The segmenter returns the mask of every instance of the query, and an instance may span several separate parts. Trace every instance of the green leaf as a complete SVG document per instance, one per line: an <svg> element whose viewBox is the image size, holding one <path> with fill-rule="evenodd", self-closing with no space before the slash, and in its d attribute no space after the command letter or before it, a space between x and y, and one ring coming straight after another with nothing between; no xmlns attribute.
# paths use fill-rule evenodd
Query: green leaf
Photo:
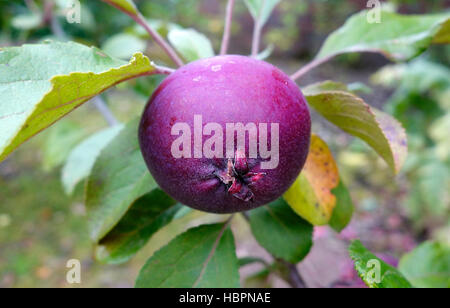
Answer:
<svg viewBox="0 0 450 308"><path fill-rule="evenodd" d="M271 44L264 50L258 54L255 58L256 59L261 60L265 60L270 57L274 50L274 46L275 45Z"/></svg>
<svg viewBox="0 0 450 308"><path fill-rule="evenodd" d="M434 121L434 122L428 130L429 131L429 135L433 140L436 144L436 150L435 148L436 155L440 160L445 161L450 155L450 135L446 132L450 131L450 112L448 111L445 115ZM450 109L450 90L448 90L446 94L447 98L443 98L443 102L442 105L449 104L449 111ZM450 180L450 173L448 173L447 179ZM441 107L445 108L444 106Z"/></svg>
<svg viewBox="0 0 450 308"><path fill-rule="evenodd" d="M313 227L296 214L282 198L270 204L256 209L249 212L250 225L252 232L258 243L274 256L281 258L292 263L298 263L308 254L312 245L312 237Z"/></svg>
<svg viewBox="0 0 450 308"><path fill-rule="evenodd" d="M193 29L174 29L169 32L168 37L169 41L175 48L184 58L186 61L191 62L199 59L213 57L215 54L211 43L209 39L204 35Z"/></svg>
<svg viewBox="0 0 450 308"><path fill-rule="evenodd" d="M328 81L306 87L303 91L310 106L311 106L329 121L348 133L362 139L378 153L387 163L395 174L399 172L405 161L407 154L407 138L405 130L398 121L389 115L367 105L361 98L346 90L346 86L341 84Z"/></svg>
<svg viewBox="0 0 450 308"><path fill-rule="evenodd" d="M41 14L35 13L27 13L29 14L24 14L16 15L11 21L11 25L15 28L21 30L29 30L34 29L38 27L43 24L43 19Z"/></svg>
<svg viewBox="0 0 450 308"><path fill-rule="evenodd" d="M278 4L281 0L244 0L244 1L248 8L253 18L254 18L256 21L259 17L261 26L265 25L268 20L274 9Z"/></svg>
<svg viewBox="0 0 450 308"><path fill-rule="evenodd" d="M264 268L258 272L249 276L245 277L245 279L243 283L243 287L246 288L271 288L272 286L269 280L270 274L271 276L271 271L266 268Z"/></svg>
<svg viewBox="0 0 450 308"><path fill-rule="evenodd" d="M102 46L102 50L108 54L114 57L122 59L128 59L133 56L134 52L144 52L146 47L146 42L143 40L133 35L122 33L110 37L108 40L106 40Z"/></svg>
<svg viewBox="0 0 450 308"><path fill-rule="evenodd" d="M340 232L350 223L353 214L354 206L350 194L348 190L343 183L342 179L340 179L339 184L336 188L331 191L336 197L336 205L333 211L333 214L330 220L329 224L335 231Z"/></svg>
<svg viewBox="0 0 450 308"><path fill-rule="evenodd" d="M182 207L176 214L174 218L175 219L179 219L183 218L188 215L194 212L195 211L191 208L187 206L182 206Z"/></svg>
<svg viewBox="0 0 450 308"><path fill-rule="evenodd" d="M211 225L204 225L191 229L172 240L169 244L158 251L150 258L142 269L137 279L136 284L136 288L153 288L157 287L182 288L206 288L210 287L221 288L236 288L240 286L238 268L239 270L238 260L235 253L235 245L233 235L227 224L215 224Z"/></svg>
<svg viewBox="0 0 450 308"><path fill-rule="evenodd" d="M365 84L361 82L355 82L347 85L349 91L354 93L357 94L359 93L364 94L372 94L373 92L373 91L370 87Z"/></svg>
<svg viewBox="0 0 450 308"><path fill-rule="evenodd" d="M414 286L420 288L450 288L450 248L448 245L435 242L425 242L411 252L403 256L399 264L399 269Z"/></svg>
<svg viewBox="0 0 450 308"><path fill-rule="evenodd" d="M325 142L316 135L312 133L309 153L304 167L301 173L295 182L283 196L283 197L295 212L313 225L323 225L328 224L336 204L336 198L332 192L333 189L337 187L339 180L339 174L337 165L330 150Z"/></svg>
<svg viewBox="0 0 450 308"><path fill-rule="evenodd" d="M78 124L72 121L64 120L53 126L48 132L43 148L43 169L48 172L64 163L70 152L86 134L86 131Z"/></svg>
<svg viewBox="0 0 450 308"><path fill-rule="evenodd" d="M433 43L438 44L448 44L450 41L450 19L447 19L447 20L442 26L439 32L435 35L433 39Z"/></svg>
<svg viewBox="0 0 450 308"><path fill-rule="evenodd" d="M415 189L417 189L421 196L421 200L431 213L437 216L445 216L450 210L449 188L450 186L450 175L449 170L445 163L441 162L437 157L433 157L434 159L428 161L424 161L417 170L417 178L415 182Z"/></svg>
<svg viewBox="0 0 450 308"><path fill-rule="evenodd" d="M132 15L137 16L139 13L136 6L132 0L101 0L115 7Z"/></svg>
<svg viewBox="0 0 450 308"><path fill-rule="evenodd" d="M67 194L72 194L77 184L84 179L89 176L93 166L102 149L108 145L119 132L123 129L123 125L116 125L116 126L105 129L98 132L83 141L74 148L67 159L62 171L62 177L61 179L65 190Z"/></svg>
<svg viewBox="0 0 450 308"><path fill-rule="evenodd" d="M172 199L160 189L156 189L151 192L143 196L133 203L129 210L116 226L100 241L96 249L96 256L97 260L111 264L117 264L125 262L131 258L146 244L153 234L173 220L176 214L182 206Z"/></svg>
<svg viewBox="0 0 450 308"><path fill-rule="evenodd" d="M324 59L345 53L360 52L374 52L381 53L391 60L400 61L410 60L425 51L433 41L441 43L449 43L450 39L449 35L450 29L449 19L450 13L446 13L433 15L401 15L391 12L385 11L381 11L381 23L369 23L367 19L368 11L363 11L349 18L344 26L332 33L325 42L316 58L317 60Z"/></svg>
<svg viewBox="0 0 450 308"><path fill-rule="evenodd" d="M75 43L61 43L51 42L46 44L26 45L19 47L0 48L0 92L2 99L0 106L0 161L4 160L6 156L24 142L29 139L93 97L113 86L129 79L156 72L155 68L146 57L139 53L134 56L130 63L112 58L95 48L91 48Z"/></svg>
<svg viewBox="0 0 450 308"><path fill-rule="evenodd" d="M349 252L350 256L354 262L355 267L360 277L368 287L373 288L412 288L411 284L407 281L399 271L378 258L363 246L359 240L354 240L349 247ZM377 271L377 267L372 264L379 264L379 277L374 273ZM378 277L380 281L376 281Z"/></svg>
<svg viewBox="0 0 450 308"><path fill-rule="evenodd" d="M244 257L238 259L239 266L242 267L252 264L258 263L263 265L266 266L268 265L265 260L262 259L257 257Z"/></svg>
<svg viewBox="0 0 450 308"><path fill-rule="evenodd" d="M96 161L87 182L86 195L86 205L88 212L88 224L92 241L97 242L107 234L120 220L125 214L133 203L139 198L157 187L156 183L151 176L142 157L137 137L139 121L136 119L127 124L115 139L102 150L100 155Z"/></svg>

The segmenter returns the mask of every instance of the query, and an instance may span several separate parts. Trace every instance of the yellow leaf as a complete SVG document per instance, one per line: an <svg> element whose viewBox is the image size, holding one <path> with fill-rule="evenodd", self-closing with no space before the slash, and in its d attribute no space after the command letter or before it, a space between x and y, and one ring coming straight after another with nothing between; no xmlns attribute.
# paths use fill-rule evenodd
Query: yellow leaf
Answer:
<svg viewBox="0 0 450 308"><path fill-rule="evenodd" d="M284 198L296 213L314 225L326 225L332 217L333 210L336 204L336 198L331 191L339 185L339 172L335 161L330 150L324 141L314 134L311 137L310 151L304 169L291 188L284 194Z"/></svg>

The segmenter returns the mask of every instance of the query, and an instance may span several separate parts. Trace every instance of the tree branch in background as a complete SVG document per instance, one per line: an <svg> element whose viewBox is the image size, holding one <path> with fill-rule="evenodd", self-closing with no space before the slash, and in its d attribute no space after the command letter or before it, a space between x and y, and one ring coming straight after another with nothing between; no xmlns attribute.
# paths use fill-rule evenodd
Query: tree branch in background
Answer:
<svg viewBox="0 0 450 308"><path fill-rule="evenodd" d="M116 118L101 96L97 96L92 99L92 101L94 105L102 115L110 126L114 126L120 123ZM174 69L168 68L167 67L154 65L156 69L156 72L152 71L147 74L141 76L148 76L156 74L167 75L169 75L175 71Z"/></svg>
<svg viewBox="0 0 450 308"><path fill-rule="evenodd" d="M296 288L305 288L307 287L297 268L298 267L294 264L289 263L287 266L289 269L289 280L291 285Z"/></svg>
<svg viewBox="0 0 450 308"><path fill-rule="evenodd" d="M161 46L161 47L173 61L179 67L184 65L183 61L176 52L169 44L158 32L151 28L144 16L139 12L135 14L130 13L122 9L122 8L107 0L102 0L105 2L112 6L113 6L129 16L146 30L151 37L155 40L157 44Z"/></svg>
<svg viewBox="0 0 450 308"><path fill-rule="evenodd" d="M220 55L224 55L227 54L229 42L230 40L231 27L232 23L233 11L235 0L229 0L227 5L225 21L224 31L221 48Z"/></svg>
<svg viewBox="0 0 450 308"><path fill-rule="evenodd" d="M277 272L281 278L282 278L286 281L294 288L307 288L307 287L297 268L296 264L293 264L281 259L276 259L275 264L277 268Z"/></svg>
<svg viewBox="0 0 450 308"><path fill-rule="evenodd" d="M335 55L333 55L319 59L314 60L308 64L304 66L291 76L291 79L295 81L296 80L300 79L304 75L311 70L324 63L332 59Z"/></svg>
<svg viewBox="0 0 450 308"><path fill-rule="evenodd" d="M260 11L258 12L258 16L255 20L253 34L252 48L252 52L251 53L252 57L256 57L258 55L260 43L262 29L262 25L261 20L262 13L266 4L266 0L262 0L262 6L260 7Z"/></svg>
<svg viewBox="0 0 450 308"><path fill-rule="evenodd" d="M109 126L114 126L119 124L120 123L116 118L109 108L105 102L100 96L97 96L92 99L93 104L106 120Z"/></svg>

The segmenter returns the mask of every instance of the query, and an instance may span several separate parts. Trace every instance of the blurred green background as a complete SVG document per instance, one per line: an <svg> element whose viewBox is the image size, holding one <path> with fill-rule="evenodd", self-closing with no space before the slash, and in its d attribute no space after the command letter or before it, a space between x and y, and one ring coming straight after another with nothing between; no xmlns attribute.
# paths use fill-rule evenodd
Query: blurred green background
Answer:
<svg viewBox="0 0 450 308"><path fill-rule="evenodd" d="M450 243L450 49L444 46L435 46L409 64L393 64L378 55L344 55L313 71L301 81L301 86L328 79L351 84L368 103L389 112L402 122L408 132L410 156L400 176L394 177L376 154L365 145L326 123L313 113L313 130L328 142L338 162L343 178L350 190L357 209L351 225L339 236L326 228L316 228L316 244L313 252L302 265L302 271L312 286L328 286L347 277L347 261L342 252L346 240L359 236L374 251L399 257L425 240L432 239ZM204 221L213 221L219 217L194 212L181 223L164 228L131 262L120 266L105 265L94 262L92 246L86 233L86 220L83 202L83 184L79 185L72 196L66 195L61 184L61 167L73 147L91 133L107 126L92 104L86 104L23 146L0 165L0 287L70 287L66 281L66 261L74 258L83 261L82 287L131 287L140 268L155 249L188 226ZM154 61L170 65L170 61L131 19L100 1L81 1L81 24L70 24L65 21L67 1L9 1L0 0L0 47L34 43L47 39L70 39L89 45L95 45L118 57L128 58L136 51L143 51ZM313 57L328 34L342 25L349 16L365 7L367 1L355 0L282 0L264 30L263 48L274 46L269 60L290 74ZM135 0L142 12L163 36L173 27L195 28L210 38L217 52L220 46L226 0L163 0L141 1ZM147 77L127 83L107 92L103 97L118 119L123 121L139 115L151 93L163 77ZM239 54L250 54L253 22L243 2L238 0L236 4L230 51ZM398 0L383 2L402 13L431 13L450 8L450 0ZM237 221L233 227L237 232L238 254L258 250L244 223ZM330 261L337 266L335 270L319 271L318 267ZM275 278L267 282L271 286L284 286ZM252 285L248 279L244 285ZM244 278L250 274L244 271Z"/></svg>

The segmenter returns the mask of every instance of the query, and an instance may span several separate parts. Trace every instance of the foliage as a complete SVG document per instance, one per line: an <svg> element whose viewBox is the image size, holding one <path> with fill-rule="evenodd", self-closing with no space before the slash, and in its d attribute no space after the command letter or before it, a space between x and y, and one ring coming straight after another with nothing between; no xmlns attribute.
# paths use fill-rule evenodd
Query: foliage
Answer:
<svg viewBox="0 0 450 308"><path fill-rule="evenodd" d="M114 140L105 147L101 152L95 163L86 185L86 205L89 215L90 236L94 241L98 241L104 237L120 220L130 208L137 199L156 188L156 184L148 171L140 152L137 138L138 118L127 124Z"/></svg>
<svg viewBox="0 0 450 308"><path fill-rule="evenodd" d="M293 263L298 263L307 255L312 245L312 225L296 215L282 199L278 200L266 206L261 207L249 212L249 220L252 231L257 241L267 250L273 255Z"/></svg>
<svg viewBox="0 0 450 308"><path fill-rule="evenodd" d="M450 288L450 248L447 244L436 242L425 242L410 253L404 255L400 261L399 269L415 287L424 288Z"/></svg>
<svg viewBox="0 0 450 308"><path fill-rule="evenodd" d="M431 42L440 42L448 38L442 39L441 34L450 32L450 26L447 22L449 18L449 13L445 13L434 15L408 16L404 16L384 10L381 10L379 18L380 23L366 21L370 15L366 10L353 16L347 21L345 25L330 35L317 56L317 59L322 59L349 52L378 52L383 54L393 60L400 61L410 60L424 51Z"/></svg>
<svg viewBox="0 0 450 308"><path fill-rule="evenodd" d="M110 57L96 48L90 48L74 43L50 43L0 49L0 64L3 68L0 72L0 91L4 93L3 102L0 108L1 127L0 136L0 160L2 160L22 143L52 124L85 102L116 84L141 75L150 74L155 70L147 57L137 53L129 64ZM80 87L88 82L89 86ZM15 104L17 100L21 104Z"/></svg>
<svg viewBox="0 0 450 308"><path fill-rule="evenodd" d="M344 85L331 82L326 82L318 84L312 85L303 90L311 106L328 120L340 128L349 133L360 138L369 144L388 164L395 173L399 172L407 155L407 144L406 135L403 128L395 119L384 113L367 105L362 99L349 92L348 88Z"/></svg>
<svg viewBox="0 0 450 308"><path fill-rule="evenodd" d="M330 220L337 201L335 196L331 191L338 186L339 180L339 175L336 163L326 143L317 136L313 134L311 137L311 142L309 155L302 173L288 191L284 194L284 198L296 213L314 225L326 225Z"/></svg>
<svg viewBox="0 0 450 308"><path fill-rule="evenodd" d="M202 58L206 58L214 56L214 51L211 43L208 38L204 35L193 29L172 29L168 34L168 39L173 45L188 62L191 62Z"/></svg>
<svg viewBox="0 0 450 308"><path fill-rule="evenodd" d="M411 217L436 216L441 216L449 210L450 200L449 192L450 182L450 148L449 137L446 129L450 115L450 105L447 104L450 91L450 69L435 63L426 57L422 57L410 63L384 67L372 77L374 83L397 88L385 107L387 110L402 122L407 131L410 142L410 155L406 165L405 171L411 182L411 189L412 193L406 204Z"/></svg>
<svg viewBox="0 0 450 308"><path fill-rule="evenodd" d="M406 280L400 272L377 257L365 248L358 239L350 244L349 251L350 256L355 263L355 267L359 275L366 285L372 288L412 288L411 284ZM376 277L375 264L379 263L380 267L379 277Z"/></svg>
<svg viewBox="0 0 450 308"><path fill-rule="evenodd" d="M213 286L218 287L239 287L238 260L235 254L235 247L233 235L227 223L225 224L203 225L189 230L175 239L166 246L154 254L143 267L136 281L136 287L140 288L157 287L188 287L201 288Z"/></svg>
<svg viewBox="0 0 450 308"><path fill-rule="evenodd" d="M122 263L127 261L146 244L150 237L160 229L172 221L176 216L181 206L159 189L156 189L151 192L143 196L134 202L130 208L115 227L104 237L100 240L96 251L96 255L98 260L109 263Z"/></svg>

